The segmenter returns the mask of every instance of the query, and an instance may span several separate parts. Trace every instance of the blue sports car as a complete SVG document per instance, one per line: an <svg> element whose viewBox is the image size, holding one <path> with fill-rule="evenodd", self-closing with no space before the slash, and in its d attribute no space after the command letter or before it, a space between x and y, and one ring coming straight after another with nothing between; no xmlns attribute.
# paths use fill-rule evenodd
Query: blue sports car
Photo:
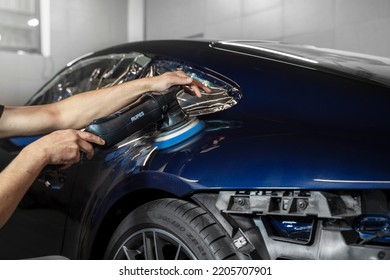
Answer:
<svg viewBox="0 0 390 280"><path fill-rule="evenodd" d="M106 138L107 146L96 148L93 160L83 160L65 171L49 165L35 182L8 223L0 232L0 258L13 259L59 254L74 259L390 259L390 59L320 48L259 41L213 41L168 40L130 43L89 54L70 63L32 97L27 105L52 103L82 92L179 69L208 86L213 92L199 98L188 95L179 87L173 87L164 95L152 92L144 95L135 103L109 116L94 121L85 129ZM29 136L0 140L0 168L4 168L23 147L36 139Z"/></svg>

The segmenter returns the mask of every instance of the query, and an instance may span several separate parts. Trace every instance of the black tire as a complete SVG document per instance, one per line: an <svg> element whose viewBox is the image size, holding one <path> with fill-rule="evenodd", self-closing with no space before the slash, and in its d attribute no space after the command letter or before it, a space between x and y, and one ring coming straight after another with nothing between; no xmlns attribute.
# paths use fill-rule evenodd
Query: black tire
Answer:
<svg viewBox="0 0 390 280"><path fill-rule="evenodd" d="M221 226L202 208L192 203L177 199L161 199L144 204L132 212L123 220L114 233L110 241L105 254L106 259L180 259L239 259L232 244L231 240Z"/></svg>

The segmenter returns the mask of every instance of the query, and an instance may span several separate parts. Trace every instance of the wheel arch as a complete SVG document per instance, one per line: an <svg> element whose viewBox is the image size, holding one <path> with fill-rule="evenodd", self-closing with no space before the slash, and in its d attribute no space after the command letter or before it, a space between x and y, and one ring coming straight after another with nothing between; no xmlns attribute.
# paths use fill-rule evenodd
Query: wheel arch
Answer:
<svg viewBox="0 0 390 280"><path fill-rule="evenodd" d="M99 258L103 246L104 249L106 238L113 232L120 221L121 215L125 216L140 205L155 199L164 198L185 198L190 196L196 189L203 189L204 187L175 175L161 172L151 171L144 171L125 178L119 183L113 186L99 186L90 197L88 204L84 212L85 214L82 220L81 236L79 236L78 255L78 259L90 259Z"/></svg>
<svg viewBox="0 0 390 280"><path fill-rule="evenodd" d="M164 191L160 189L141 189L136 191L127 193L126 195L122 197L114 204L109 209L101 222L99 227L97 231L93 242L91 242L90 254L89 259L100 259L103 257L105 249L113 233L122 220L131 212L141 205L154 200L164 198L172 198L176 196L171 193Z"/></svg>

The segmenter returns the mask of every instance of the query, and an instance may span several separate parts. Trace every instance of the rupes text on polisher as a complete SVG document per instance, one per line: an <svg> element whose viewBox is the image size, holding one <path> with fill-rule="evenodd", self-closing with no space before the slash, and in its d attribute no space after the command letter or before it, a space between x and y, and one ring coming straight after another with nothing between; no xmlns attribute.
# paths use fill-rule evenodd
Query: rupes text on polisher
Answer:
<svg viewBox="0 0 390 280"><path fill-rule="evenodd" d="M142 111L140 112L135 115L131 117L131 121L133 122L144 116L146 114Z"/></svg>

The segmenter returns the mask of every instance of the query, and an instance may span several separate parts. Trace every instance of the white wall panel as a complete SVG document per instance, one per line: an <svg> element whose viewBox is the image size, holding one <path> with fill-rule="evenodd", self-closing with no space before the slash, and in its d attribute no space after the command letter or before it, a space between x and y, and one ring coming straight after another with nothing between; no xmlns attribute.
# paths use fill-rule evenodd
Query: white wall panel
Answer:
<svg viewBox="0 0 390 280"><path fill-rule="evenodd" d="M206 24L210 25L223 22L229 20L236 19L240 18L241 14L241 0L228 0L230 1L222 0L206 0L206 4L205 9L201 9L196 12L199 14L200 19L206 19Z"/></svg>
<svg viewBox="0 0 390 280"><path fill-rule="evenodd" d="M283 9L280 7L275 7L264 11L249 15L242 18L242 33L241 38L246 39L256 39L263 38L267 40L277 40L283 37L284 33L283 18Z"/></svg>
<svg viewBox="0 0 390 280"><path fill-rule="evenodd" d="M187 0L145 0L148 4L146 23L148 27L146 39L163 38L173 38L188 37L195 32L193 26L198 34L204 34L204 37L219 39L249 39L272 40L302 44L308 44L326 47L357 51L390 57L390 30L389 26L390 12L390 0L228 0L205 0L201 1ZM185 21L180 22L175 16L164 16L164 22L156 20L168 11L188 15ZM165 11L161 11L165 7Z"/></svg>
<svg viewBox="0 0 390 280"><path fill-rule="evenodd" d="M204 0L192 1L162 0L164 1L153 1L145 0L146 18L146 39L160 39L164 38L168 39L175 38L191 37L197 34L204 33L206 16Z"/></svg>
<svg viewBox="0 0 390 280"><path fill-rule="evenodd" d="M144 40L145 38L145 9L144 0L128 0L128 8L127 23L128 33L127 37L129 42L140 41Z"/></svg>
<svg viewBox="0 0 390 280"><path fill-rule="evenodd" d="M241 33L241 22L239 18L235 18L233 19L229 19L222 22L216 23L209 25L204 34L204 37L207 38L226 39L224 38L240 39Z"/></svg>
<svg viewBox="0 0 390 280"><path fill-rule="evenodd" d="M381 18L390 18L390 0L336 0L336 8L335 12L336 18L336 22L337 26L352 24L365 21L375 20Z"/></svg>
<svg viewBox="0 0 390 280"><path fill-rule="evenodd" d="M68 62L79 56L89 52L99 50L117 44L123 43L127 41L127 0L117 0L113 1L99 0L57 0L50 1L51 7L50 11L51 19L51 56L47 58L37 55L18 55L15 53L0 51L0 103L10 105L18 105L23 104L49 79L58 71L64 67Z"/></svg>
<svg viewBox="0 0 390 280"><path fill-rule="evenodd" d="M334 2L332 1L294 0L284 1L284 12L283 16L284 34L286 36L296 35L300 33L306 33L312 31L320 31L332 29L334 28Z"/></svg>
<svg viewBox="0 0 390 280"><path fill-rule="evenodd" d="M242 14L245 15L249 15L260 11L264 11L277 7L281 7L283 3L283 0L244 0L246 1L241 1L242 3Z"/></svg>

